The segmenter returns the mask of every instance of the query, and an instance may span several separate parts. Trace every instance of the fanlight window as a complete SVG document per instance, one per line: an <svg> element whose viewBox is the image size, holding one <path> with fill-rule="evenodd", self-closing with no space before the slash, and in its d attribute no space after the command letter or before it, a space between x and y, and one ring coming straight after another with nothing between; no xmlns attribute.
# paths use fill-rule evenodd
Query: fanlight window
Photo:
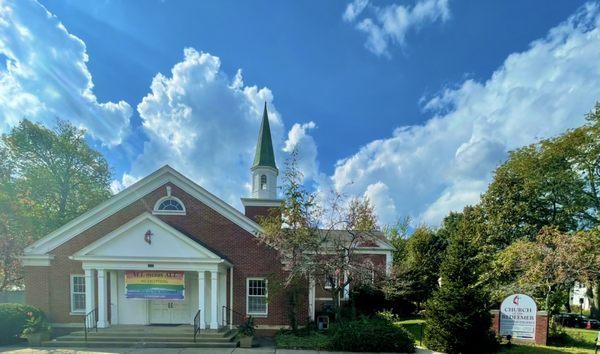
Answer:
<svg viewBox="0 0 600 354"><path fill-rule="evenodd" d="M185 214L185 208L182 202L178 199L174 197L165 197L157 202L153 211L158 214Z"/></svg>
<svg viewBox="0 0 600 354"><path fill-rule="evenodd" d="M182 211L184 210L182 204L177 201L173 199L168 199L161 202L161 203L158 208L159 211Z"/></svg>

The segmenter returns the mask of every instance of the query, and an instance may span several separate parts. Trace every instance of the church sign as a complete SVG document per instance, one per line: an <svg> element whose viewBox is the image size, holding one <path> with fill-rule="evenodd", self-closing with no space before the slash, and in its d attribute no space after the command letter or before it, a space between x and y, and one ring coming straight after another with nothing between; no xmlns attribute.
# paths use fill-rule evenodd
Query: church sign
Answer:
<svg viewBox="0 0 600 354"><path fill-rule="evenodd" d="M535 340L536 319L537 307L534 300L529 296L522 294L516 294L508 296L502 303L500 310L500 336L506 336L510 335L514 339L531 340Z"/></svg>
<svg viewBox="0 0 600 354"><path fill-rule="evenodd" d="M168 300L184 300L185 287L184 272L176 271L125 271L126 299L133 299Z"/></svg>

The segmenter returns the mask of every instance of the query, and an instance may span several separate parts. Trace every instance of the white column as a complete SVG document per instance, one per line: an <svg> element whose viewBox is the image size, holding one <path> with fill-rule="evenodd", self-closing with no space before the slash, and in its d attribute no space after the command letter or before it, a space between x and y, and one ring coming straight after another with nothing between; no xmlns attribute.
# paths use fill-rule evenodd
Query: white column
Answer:
<svg viewBox="0 0 600 354"><path fill-rule="evenodd" d="M200 326L201 330L206 328L206 320L205 322L206 317L205 296L205 275L204 271L198 271L198 301L199 299L198 305L200 312L201 310Z"/></svg>
<svg viewBox="0 0 600 354"><path fill-rule="evenodd" d="M310 276L309 279L308 305L309 317L310 320L313 321L315 320L315 286L316 288L315 280L313 276Z"/></svg>
<svg viewBox="0 0 600 354"><path fill-rule="evenodd" d="M97 324L99 328L108 328L107 315L107 293L106 270L102 269L98 269L97 273L98 275L98 322Z"/></svg>
<svg viewBox="0 0 600 354"><path fill-rule="evenodd" d="M211 316L210 329L218 329L217 311L218 311L217 305L218 297L218 271L211 271Z"/></svg>
<svg viewBox="0 0 600 354"><path fill-rule="evenodd" d="M230 293L229 306L230 310L229 317L230 321L229 329L233 329L234 324L233 323L233 290L234 292L233 283L233 266L232 268L231 266L229 275L230 277L230 285L229 295Z"/></svg>
<svg viewBox="0 0 600 354"><path fill-rule="evenodd" d="M111 311L111 319L110 324L118 324L118 290L117 281L118 275L117 271L110 271L110 297L111 303L110 301Z"/></svg>
<svg viewBox="0 0 600 354"><path fill-rule="evenodd" d="M390 276L391 274L393 263L393 256L391 251L388 251L386 254L386 276Z"/></svg>
<svg viewBox="0 0 600 354"><path fill-rule="evenodd" d="M95 307L95 300L94 277L94 269L85 269L85 294L86 314L92 311ZM88 323L88 325L92 325L92 323Z"/></svg>

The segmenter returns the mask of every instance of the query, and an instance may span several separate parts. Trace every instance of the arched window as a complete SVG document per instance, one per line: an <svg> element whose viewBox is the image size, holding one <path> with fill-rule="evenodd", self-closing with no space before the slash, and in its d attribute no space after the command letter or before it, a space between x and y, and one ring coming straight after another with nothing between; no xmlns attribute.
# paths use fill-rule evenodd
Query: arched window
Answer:
<svg viewBox="0 0 600 354"><path fill-rule="evenodd" d="M185 214L185 207L183 203L177 198L172 196L168 196L160 199L156 202L154 209L154 214Z"/></svg>
<svg viewBox="0 0 600 354"><path fill-rule="evenodd" d="M263 190L267 190L267 176L265 175L261 175L260 180L260 189Z"/></svg>

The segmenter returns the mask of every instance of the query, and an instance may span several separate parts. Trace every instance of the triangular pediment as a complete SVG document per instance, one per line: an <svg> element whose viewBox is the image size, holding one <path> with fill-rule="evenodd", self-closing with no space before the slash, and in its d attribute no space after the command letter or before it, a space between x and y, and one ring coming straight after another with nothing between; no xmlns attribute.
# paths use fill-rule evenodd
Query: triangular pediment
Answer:
<svg viewBox="0 0 600 354"><path fill-rule="evenodd" d="M221 260L219 256L181 232L149 213L144 213L76 253L75 257L80 259L88 257L116 258L179 259L212 260Z"/></svg>

